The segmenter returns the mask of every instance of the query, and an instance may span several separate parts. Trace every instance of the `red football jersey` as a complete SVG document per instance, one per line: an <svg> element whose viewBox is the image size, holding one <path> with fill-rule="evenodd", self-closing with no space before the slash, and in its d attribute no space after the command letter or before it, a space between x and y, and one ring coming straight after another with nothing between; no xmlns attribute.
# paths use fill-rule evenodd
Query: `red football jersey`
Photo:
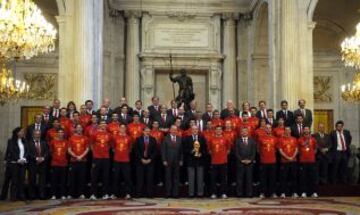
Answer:
<svg viewBox="0 0 360 215"><path fill-rule="evenodd" d="M300 154L299 158L299 162L302 163L313 163L315 162L316 146L316 142L315 138L311 137L302 137L298 139L299 154Z"/></svg>
<svg viewBox="0 0 360 215"><path fill-rule="evenodd" d="M278 144L278 148L281 149L286 156L290 157L294 156L295 153L298 146L297 139L293 137L289 136L291 137L283 137L279 138ZM292 161L290 161L286 159L282 156L281 157L281 162L283 163L292 162L296 162L296 158Z"/></svg>
<svg viewBox="0 0 360 215"><path fill-rule="evenodd" d="M69 147L70 147L72 152L77 156L79 156L83 154L89 146L89 138L83 135L74 135L69 138ZM70 161L78 161L73 157L71 157ZM86 156L84 156L81 161L86 161Z"/></svg>
<svg viewBox="0 0 360 215"><path fill-rule="evenodd" d="M66 167L68 164L67 156L68 146L69 145L67 140L61 140L55 139L50 142L50 144L51 162L51 166Z"/></svg>
<svg viewBox="0 0 360 215"><path fill-rule="evenodd" d="M228 153L230 149L230 144L226 138L222 136L220 137L213 136L210 141L208 145L209 145L209 150L211 154L211 164L216 164L214 165L221 164L226 164L227 162Z"/></svg>
<svg viewBox="0 0 360 215"><path fill-rule="evenodd" d="M101 131L99 130L94 134L92 144L92 149L93 157L98 159L107 158L108 160L109 156L109 151L111 138L111 134L105 131Z"/></svg>
<svg viewBox="0 0 360 215"><path fill-rule="evenodd" d="M259 145L258 143L260 158L260 163L265 164L272 164L276 163L276 153L277 141L278 141L276 137L272 136L264 135L266 136L262 136L259 140Z"/></svg>
<svg viewBox="0 0 360 215"><path fill-rule="evenodd" d="M129 154L130 154L131 149L131 145L132 141L130 136L118 134L118 135L113 136L113 141L114 157L114 161L119 162L129 162L130 160Z"/></svg>

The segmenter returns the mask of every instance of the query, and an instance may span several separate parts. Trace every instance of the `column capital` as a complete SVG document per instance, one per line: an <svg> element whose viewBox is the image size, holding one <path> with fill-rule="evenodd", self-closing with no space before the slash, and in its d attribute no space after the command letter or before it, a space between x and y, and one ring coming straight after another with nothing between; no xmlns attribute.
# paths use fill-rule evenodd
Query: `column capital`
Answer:
<svg viewBox="0 0 360 215"><path fill-rule="evenodd" d="M225 12L221 14L222 19L225 21L234 21L239 19L239 14L237 13L227 12Z"/></svg>
<svg viewBox="0 0 360 215"><path fill-rule="evenodd" d="M127 18L134 18L136 19L141 18L142 14L142 11L138 10L128 10L124 11L124 17Z"/></svg>

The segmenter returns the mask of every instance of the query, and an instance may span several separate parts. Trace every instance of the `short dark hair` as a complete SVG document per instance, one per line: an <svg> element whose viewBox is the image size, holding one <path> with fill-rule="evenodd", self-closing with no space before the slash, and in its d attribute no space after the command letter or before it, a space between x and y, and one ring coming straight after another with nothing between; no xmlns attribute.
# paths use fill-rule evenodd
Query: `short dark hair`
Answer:
<svg viewBox="0 0 360 215"><path fill-rule="evenodd" d="M338 124L344 125L344 122L342 120L338 120L335 125L335 126L340 125Z"/></svg>
<svg viewBox="0 0 360 215"><path fill-rule="evenodd" d="M86 100L85 103L85 105L90 102L90 103L94 104L92 100Z"/></svg>
<svg viewBox="0 0 360 215"><path fill-rule="evenodd" d="M287 104L289 103L285 100L282 100L280 104L283 105L283 104Z"/></svg>

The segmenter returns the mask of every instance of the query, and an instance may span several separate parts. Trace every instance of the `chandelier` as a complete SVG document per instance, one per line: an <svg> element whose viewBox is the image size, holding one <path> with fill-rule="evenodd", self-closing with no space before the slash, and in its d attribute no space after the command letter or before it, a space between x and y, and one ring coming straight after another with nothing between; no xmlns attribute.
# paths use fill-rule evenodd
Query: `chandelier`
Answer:
<svg viewBox="0 0 360 215"><path fill-rule="evenodd" d="M17 100L21 98L26 98L30 89L29 85L24 81L17 80L13 78L12 70L6 68L5 64L3 64L0 71L0 105L4 105L7 102L11 100Z"/></svg>
<svg viewBox="0 0 360 215"><path fill-rule="evenodd" d="M343 41L341 45L341 49L342 59L345 64L345 66L353 67L357 69L360 69L360 22L356 27L356 33L354 36L347 38ZM350 102L359 102L360 100L360 72L357 72L354 77L352 83L348 83L341 86L341 96L345 101Z"/></svg>

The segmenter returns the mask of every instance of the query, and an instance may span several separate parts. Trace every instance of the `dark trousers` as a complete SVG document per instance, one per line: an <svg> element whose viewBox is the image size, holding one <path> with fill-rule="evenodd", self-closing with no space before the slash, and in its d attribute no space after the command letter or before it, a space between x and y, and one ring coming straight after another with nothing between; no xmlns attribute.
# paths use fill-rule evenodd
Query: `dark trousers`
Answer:
<svg viewBox="0 0 360 215"><path fill-rule="evenodd" d="M248 197L252 197L253 193L253 163L246 165L238 161L236 164L236 180L237 184L236 191L237 196L243 196L244 192L243 193L244 187L244 183L245 185L245 189L247 198Z"/></svg>
<svg viewBox="0 0 360 215"><path fill-rule="evenodd" d="M264 194L269 193L269 194L273 194L275 193L276 179L276 164L260 164L260 183L261 187L260 192Z"/></svg>
<svg viewBox="0 0 360 215"><path fill-rule="evenodd" d="M152 197L153 195L153 189L154 169L154 165L152 161L151 163L144 165L146 164L138 163L136 165L136 191L137 196L143 196L142 194L144 183L144 178L146 181L146 194L148 197Z"/></svg>
<svg viewBox="0 0 360 215"><path fill-rule="evenodd" d="M315 184L316 174L316 164L314 163L301 163L300 166L300 180L301 192L304 192L311 195L312 194L314 193Z"/></svg>
<svg viewBox="0 0 360 215"><path fill-rule="evenodd" d="M281 193L286 193L288 192L293 193L297 193L297 171L298 171L296 162L290 162L286 163L281 163L280 170L280 179ZM288 182L290 182L289 190L288 188ZM290 181L289 179L290 177Z"/></svg>
<svg viewBox="0 0 360 215"><path fill-rule="evenodd" d="M87 165L85 161L80 161L78 162L71 162L69 170L69 177L70 187L69 185L70 190L69 194L70 194L75 197L76 196L85 194L86 178Z"/></svg>
<svg viewBox="0 0 360 215"><path fill-rule="evenodd" d="M317 183L315 184L319 184L319 183L323 184L327 184L328 182L328 174L329 158L325 156L321 155L320 155L318 156L317 157Z"/></svg>
<svg viewBox="0 0 360 215"><path fill-rule="evenodd" d="M188 195L190 196L194 196L195 194L195 183L196 185L197 196L202 197L204 194L204 167L202 166L188 166L188 178L189 186Z"/></svg>
<svg viewBox="0 0 360 215"><path fill-rule="evenodd" d="M172 196L177 197L179 192L179 175L180 167L178 164L172 163L165 166L165 180L166 196L168 196L168 197L172 195Z"/></svg>
<svg viewBox="0 0 360 215"><path fill-rule="evenodd" d="M109 182L110 160L108 159L93 159L92 169L91 184L91 194L96 195L98 182L99 180L102 184L102 194L104 195L109 193Z"/></svg>
<svg viewBox="0 0 360 215"><path fill-rule="evenodd" d="M10 179L10 185L11 183L10 190L10 198L11 200L15 200L18 198L22 200L26 199L25 198L24 191L25 171L25 165L14 163L9 163L8 166L9 170L8 168Z"/></svg>
<svg viewBox="0 0 360 215"><path fill-rule="evenodd" d="M347 172L348 156L346 152L344 152L336 151L334 155L333 164L332 178L332 182L333 184L337 183L340 178L341 183L346 184L347 182Z"/></svg>
<svg viewBox="0 0 360 215"><path fill-rule="evenodd" d="M34 199L36 196L36 188L38 188L40 198L45 198L45 192L46 180L47 168L46 161L43 162L39 164L34 163L30 163L29 166L29 195L31 199ZM38 177L38 181L37 179Z"/></svg>
<svg viewBox="0 0 360 215"><path fill-rule="evenodd" d="M7 162L5 166L4 179L1 192L0 199L0 200L4 200L7 199L8 193L9 188L11 180L11 175L10 164L8 163Z"/></svg>
<svg viewBox="0 0 360 215"><path fill-rule="evenodd" d="M232 153L231 152L228 156L228 182L230 185L236 182L237 178L236 172L237 168L236 159L235 155Z"/></svg>
<svg viewBox="0 0 360 215"><path fill-rule="evenodd" d="M67 171L67 167L60 167L55 166L51 167L51 194L54 196L58 195L57 194L57 190L61 191L60 192L60 196L65 196L66 194L66 185Z"/></svg>
<svg viewBox="0 0 360 215"><path fill-rule="evenodd" d="M155 182L156 184L161 183L165 182L164 181L164 168L161 156L162 155L158 154L155 159L155 170L156 168L155 177Z"/></svg>
<svg viewBox="0 0 360 215"><path fill-rule="evenodd" d="M216 183L218 176L220 179L220 193L222 194L226 194L227 182L227 164L217 164L219 165L212 164L211 167L211 186L210 190L211 194L217 194Z"/></svg>
<svg viewBox="0 0 360 215"><path fill-rule="evenodd" d="M113 190L112 190L114 195L118 195L118 194L120 190L120 178L121 175L124 181L125 185L124 189L125 193L126 194L131 194L132 187L131 172L131 167L129 162L114 162L113 165Z"/></svg>

